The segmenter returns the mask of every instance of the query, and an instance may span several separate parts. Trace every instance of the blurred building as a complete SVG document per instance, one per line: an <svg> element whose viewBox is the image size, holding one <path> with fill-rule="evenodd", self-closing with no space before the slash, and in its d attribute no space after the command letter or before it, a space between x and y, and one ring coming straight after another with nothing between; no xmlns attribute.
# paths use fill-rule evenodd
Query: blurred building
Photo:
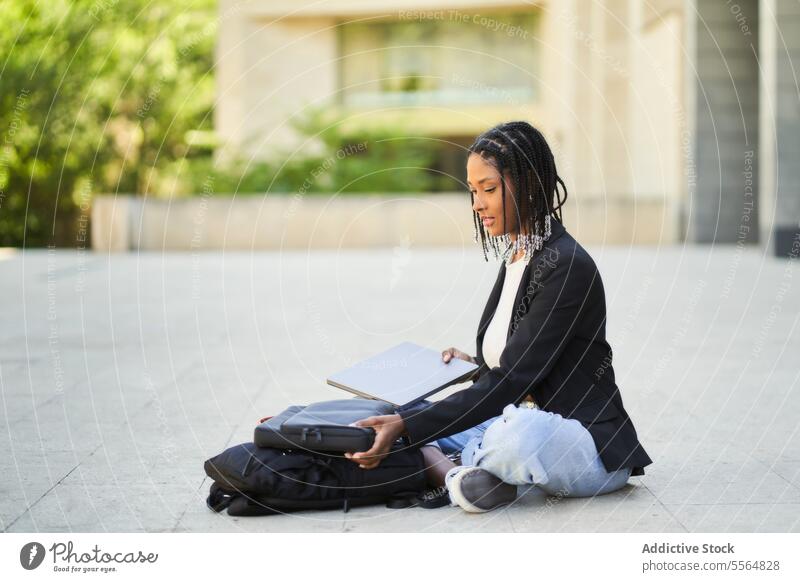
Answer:
<svg viewBox="0 0 800 582"><path fill-rule="evenodd" d="M800 105L797 74L793 66L800 55L800 4L795 0L555 0L536 2L489 0L344 0L279 2L274 0L221 0L218 54L216 128L224 146L218 155L268 156L275 143L290 144L296 139L287 121L314 106L345 114L354 128L391 120L417 135L429 136L439 149L439 169L463 179L464 147L487 127L505 120L524 119L541 129L550 141L570 193L565 219L588 238L624 242L705 242L778 244L783 252L792 246L800 219Z"/></svg>

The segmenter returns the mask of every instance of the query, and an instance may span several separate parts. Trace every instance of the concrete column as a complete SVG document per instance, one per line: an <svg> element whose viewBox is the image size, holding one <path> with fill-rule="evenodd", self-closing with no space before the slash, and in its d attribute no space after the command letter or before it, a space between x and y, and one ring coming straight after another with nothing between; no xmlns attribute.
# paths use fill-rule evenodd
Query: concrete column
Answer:
<svg viewBox="0 0 800 582"><path fill-rule="evenodd" d="M603 21L604 25L603 35L604 41L602 75L604 102L602 138L602 154L607 196L615 198L633 198L631 182L632 159L631 142L631 88L630 77L631 65L628 47L631 41L631 12L628 0L604 0L605 9Z"/></svg>
<svg viewBox="0 0 800 582"><path fill-rule="evenodd" d="M220 4L220 30L216 53L216 73L218 101L215 108L215 128L222 142L217 154L218 160L225 160L237 154L258 159L273 157L276 151L291 151L295 147L310 148L301 143L290 123L294 116L302 117L307 108L320 107L333 101L336 93L337 41L336 20L329 16L311 16L294 17L287 8L281 7L278 14L262 13L259 4L243 4L237 0L222 0Z"/></svg>
<svg viewBox="0 0 800 582"><path fill-rule="evenodd" d="M589 5L579 4L570 15L569 27L564 33L572 35L574 65L565 73L574 77L574 92L571 97L572 109L571 114L573 122L571 132L574 191L586 198L595 198L602 195L604 190L604 181L602 155L602 137L604 108L603 99L603 65L601 52L603 43L603 19L602 8L595 1ZM580 217L579 220L588 220L590 217Z"/></svg>
<svg viewBox="0 0 800 582"><path fill-rule="evenodd" d="M684 54L686 44L683 3L669 1L649 2L629 0L628 67L629 138L628 145L631 162L631 191L634 198L636 228L650 231L655 239L667 244L685 240L684 215L692 163L688 142L687 123L690 116L683 93L684 87L683 77L686 68ZM660 203L663 210L660 216L649 222L644 222L647 217L642 210Z"/></svg>
<svg viewBox="0 0 800 582"><path fill-rule="evenodd" d="M760 24L760 47L763 78L761 88L760 117L761 123L761 151L762 169L760 183L761 197L760 227L764 235L762 241L777 256L798 256L800 252L800 166L797 162L800 157L800 100L797 64L800 60L800 5L790 0L768 0L763 3Z"/></svg>
<svg viewBox="0 0 800 582"><path fill-rule="evenodd" d="M694 125L694 154L697 176L696 189L689 208L688 240L697 242L752 243L758 241L758 201L759 131L758 0L738 0L734 2L719 0L696 0L689 3L694 13L693 19L695 46L689 62L696 68L692 88L695 112Z"/></svg>
<svg viewBox="0 0 800 582"><path fill-rule="evenodd" d="M214 123L215 129L221 145L215 151L215 158L220 162L224 162L237 155L241 142L242 120L244 116L246 96L249 91L246 67L246 52L250 44L253 31L247 12L238 0L219 0L219 29L217 43L215 49L215 70L216 98L214 110Z"/></svg>

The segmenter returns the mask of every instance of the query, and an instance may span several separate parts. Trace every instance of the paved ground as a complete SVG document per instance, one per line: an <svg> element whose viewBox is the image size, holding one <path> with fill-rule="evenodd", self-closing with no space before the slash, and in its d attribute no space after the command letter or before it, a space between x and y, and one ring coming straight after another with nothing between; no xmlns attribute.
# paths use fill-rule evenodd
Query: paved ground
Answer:
<svg viewBox="0 0 800 582"><path fill-rule="evenodd" d="M42 251L0 256L0 382L2 397L0 429L0 526L12 531L800 531L800 364L800 283L796 264L734 247L592 248L605 282L609 308L609 335L624 401L655 464L620 492L591 499L549 499L532 489L507 510L470 516L454 508L392 510L372 508L241 519L208 511L203 502L209 486L202 461L234 443L250 440L257 419L292 404L342 396L323 382L326 374L406 338L438 349L453 345L474 353L474 329L499 265L482 263L475 249L423 249L412 247L374 251L116 255Z"/></svg>

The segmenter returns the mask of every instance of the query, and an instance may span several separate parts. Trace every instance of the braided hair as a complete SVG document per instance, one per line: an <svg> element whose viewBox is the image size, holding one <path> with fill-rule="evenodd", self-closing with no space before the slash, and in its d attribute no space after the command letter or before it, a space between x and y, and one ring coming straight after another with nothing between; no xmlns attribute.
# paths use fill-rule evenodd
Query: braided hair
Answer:
<svg viewBox="0 0 800 582"><path fill-rule="evenodd" d="M526 261L534 250L539 250L550 235L551 216L563 224L561 209L567 198L567 188L557 173L554 157L542 133L525 121L513 121L500 124L479 135L468 149L468 155L477 154L497 169L501 177L504 229L506 233L496 237L489 234L483 226L477 212L473 211L475 230L474 241L478 242L479 231L485 261L489 261L487 251L492 248L495 256L510 259L519 249L524 248ZM514 202L518 219L516 240L512 242L505 223L506 210L505 173L507 169L514 185ZM558 184L563 189L563 200L558 189ZM507 245L505 249L500 249L501 243ZM470 193L474 205L474 193ZM554 207L554 195L557 203Z"/></svg>

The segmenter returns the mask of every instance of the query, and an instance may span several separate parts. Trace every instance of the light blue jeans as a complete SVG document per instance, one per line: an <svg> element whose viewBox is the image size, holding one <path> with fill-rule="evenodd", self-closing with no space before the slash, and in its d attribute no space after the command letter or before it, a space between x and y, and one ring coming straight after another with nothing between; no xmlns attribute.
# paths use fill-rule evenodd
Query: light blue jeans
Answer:
<svg viewBox="0 0 800 582"><path fill-rule="evenodd" d="M509 484L537 486L550 495L581 497L605 494L623 487L630 477L631 469L626 468L610 472L605 470L592 437L578 420L565 418L558 414L509 404L504 408L503 413L463 432L439 439L434 442L445 454L461 451L461 464L465 466L479 466Z"/></svg>

